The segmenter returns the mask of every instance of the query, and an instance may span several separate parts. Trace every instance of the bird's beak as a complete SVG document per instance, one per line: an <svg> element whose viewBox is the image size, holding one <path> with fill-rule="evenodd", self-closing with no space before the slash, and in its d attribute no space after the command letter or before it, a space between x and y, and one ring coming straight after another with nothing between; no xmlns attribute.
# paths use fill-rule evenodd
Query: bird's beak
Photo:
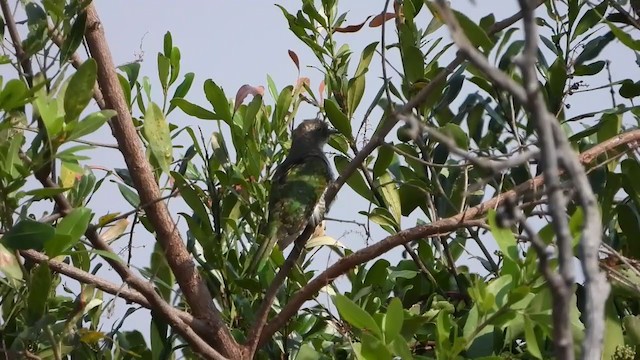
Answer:
<svg viewBox="0 0 640 360"><path fill-rule="evenodd" d="M333 128L329 128L328 130L329 132L329 136L334 135L340 134L340 130L339 132L338 130Z"/></svg>

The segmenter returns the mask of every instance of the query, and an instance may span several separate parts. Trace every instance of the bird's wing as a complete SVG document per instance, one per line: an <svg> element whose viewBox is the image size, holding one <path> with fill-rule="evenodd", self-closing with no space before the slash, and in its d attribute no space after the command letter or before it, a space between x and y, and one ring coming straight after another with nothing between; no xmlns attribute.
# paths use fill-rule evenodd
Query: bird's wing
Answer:
<svg viewBox="0 0 640 360"><path fill-rule="evenodd" d="M269 217L266 238L261 244L253 259L249 269L259 270L264 264L270 255L272 250L276 243L280 244L282 249L290 244L304 228L328 183L332 180L332 174L327 159L323 156L312 155L293 161L285 161L277 168L272 181L269 196Z"/></svg>
<svg viewBox="0 0 640 360"><path fill-rule="evenodd" d="M279 224L278 235L279 240L288 235L294 235L302 231L326 187L332 179L331 171L325 156L309 156L301 160L287 165L281 172L279 177L274 177L271 187L269 202L270 223L274 221Z"/></svg>

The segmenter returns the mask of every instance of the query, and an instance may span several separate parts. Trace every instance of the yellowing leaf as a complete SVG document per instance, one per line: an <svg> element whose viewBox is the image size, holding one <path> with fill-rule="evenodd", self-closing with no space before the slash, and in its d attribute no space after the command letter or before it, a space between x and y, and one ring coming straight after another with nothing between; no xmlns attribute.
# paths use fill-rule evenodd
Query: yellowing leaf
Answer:
<svg viewBox="0 0 640 360"><path fill-rule="evenodd" d="M88 344L95 344L99 341L105 337L104 333L102 332L91 330L84 329L80 329L80 341L81 341Z"/></svg>
<svg viewBox="0 0 640 360"><path fill-rule="evenodd" d="M63 162L62 164L60 176L61 182L61 187L65 188L69 188L72 187L76 180L80 175L79 173L78 173L65 163Z"/></svg>
<svg viewBox="0 0 640 360"><path fill-rule="evenodd" d="M397 224L400 225L401 217L401 204L400 199L399 192L393 179L390 174L386 172L379 177L379 181L382 195L387 205Z"/></svg>
<svg viewBox="0 0 640 360"><path fill-rule="evenodd" d="M126 219L120 219L114 224L101 234L102 239L108 243L109 243L116 239L125 232L130 222Z"/></svg>
<svg viewBox="0 0 640 360"><path fill-rule="evenodd" d="M305 248L307 249L311 249L316 247L325 246L333 246L343 248L345 248L345 246L337 240L329 236L319 236L311 239L306 243Z"/></svg>
<svg viewBox="0 0 640 360"><path fill-rule="evenodd" d="M173 159L171 138L169 126L161 110L157 104L151 102L145 113L145 119L143 128L144 134L148 141L151 152L157 161L161 169L168 174L169 170L169 166Z"/></svg>

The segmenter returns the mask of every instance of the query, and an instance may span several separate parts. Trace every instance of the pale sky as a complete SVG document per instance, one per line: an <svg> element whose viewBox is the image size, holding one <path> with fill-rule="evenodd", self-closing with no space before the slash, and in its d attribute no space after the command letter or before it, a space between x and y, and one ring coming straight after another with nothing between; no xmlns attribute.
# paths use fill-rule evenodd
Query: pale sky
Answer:
<svg viewBox="0 0 640 360"><path fill-rule="evenodd" d="M228 98L233 98L237 89L244 84L267 86L266 77L270 74L279 89L296 82L297 71L286 50L293 50L300 57L301 75L311 78L311 89L317 89L321 77L318 71L307 66L318 66L314 56L290 31L281 11L271 2L262 0L227 1L111 0L95 0L115 62L119 65L142 58L141 76L146 75L152 79L155 102L161 103L161 90L157 80L156 55L162 48L164 34L168 31L172 32L174 46L179 47L181 52L181 73L178 84L186 72L194 72L196 77L187 99L206 108L211 108L203 95L202 84L209 77L223 87ZM500 20L514 13L517 2L513 0L477 0L473 6L469 1L453 0L451 5L476 20L491 12ZM339 195L328 216L338 218L365 221L364 217L356 212L367 209L367 204L345 186ZM102 189L89 206L100 216L109 211L127 211L131 208L121 197L114 185L110 184ZM348 11L347 24L356 24L381 11L384 1L352 1L341 1L341 10ZM569 114L603 109L611 106L607 91L571 97ZM365 28L354 34L339 34L335 36L338 42L348 42L355 53L351 66L355 67L361 48L380 39L380 29ZM363 235L351 233L341 236L349 230L361 231L356 227L348 227L343 224L329 223L327 233L356 250L364 245ZM370 67L369 88L362 102L360 112L356 114L355 127L372 97L380 86L380 57L375 55ZM134 264L147 266L153 239L147 235L134 237ZM634 55L628 51L615 56L612 72L614 80L622 79L623 74L631 68L637 73ZM167 119L180 127L187 124L201 126L206 137L215 129L215 123L191 119L177 108ZM110 167L124 167L120 153L114 150L100 150L99 156L86 163ZM144 333L148 333L148 313L140 310L126 321L125 328L137 328ZM107 128L90 138L103 142L116 143ZM294 12L302 2L289 0L279 3ZM114 272L103 268L98 274L114 281L119 280ZM373 224L373 241L381 239L387 234ZM312 117L317 111L308 106L300 111L301 116ZM187 209L172 199L171 208L173 214ZM594 87L606 83L606 76L589 80ZM404 219L403 228L414 226L416 217ZM392 42L396 35L390 25L387 39ZM468 251L479 255L479 250L471 244ZM117 309L110 321L116 321L121 311ZM127 244L125 239L118 241L118 250ZM477 269L480 263L471 260L470 267ZM265 93L265 102L270 104L274 101ZM393 131L386 141L396 140ZM331 261L316 266L320 268L330 265ZM395 251L390 260L397 259L399 253ZM444 35L443 45L449 41L448 35ZM174 156L179 156L183 150L177 150ZM142 235L144 231L140 225L137 229ZM423 8L422 15L429 20ZM124 309L122 301L117 308ZM98 179L104 174L97 172ZM141 329L135 324L144 324Z"/></svg>

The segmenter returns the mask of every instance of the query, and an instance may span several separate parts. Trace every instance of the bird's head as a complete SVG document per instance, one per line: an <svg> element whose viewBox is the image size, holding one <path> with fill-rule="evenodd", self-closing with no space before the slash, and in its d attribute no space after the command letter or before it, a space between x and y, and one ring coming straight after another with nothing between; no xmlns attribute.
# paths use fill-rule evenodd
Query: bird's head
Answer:
<svg viewBox="0 0 640 360"><path fill-rule="evenodd" d="M338 132L334 129L330 128L326 122L318 119L309 119L301 122L292 133L292 149L297 149L302 150L306 148L308 150L322 150L323 146L328 142L329 136Z"/></svg>

